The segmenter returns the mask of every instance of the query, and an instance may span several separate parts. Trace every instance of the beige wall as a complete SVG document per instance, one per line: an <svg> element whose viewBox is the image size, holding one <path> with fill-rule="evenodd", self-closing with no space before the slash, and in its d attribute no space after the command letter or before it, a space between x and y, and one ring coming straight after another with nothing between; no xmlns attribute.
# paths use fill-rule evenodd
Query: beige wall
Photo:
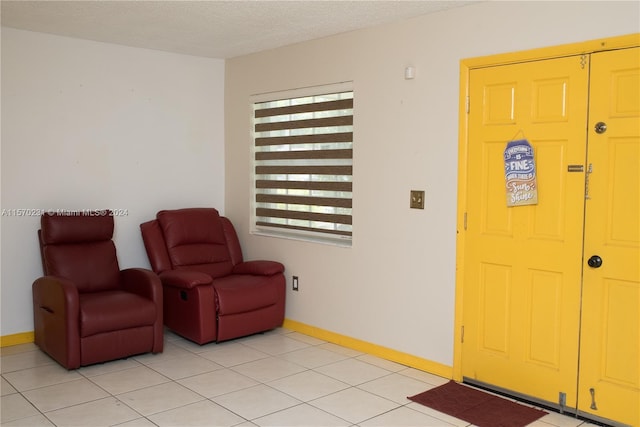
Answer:
<svg viewBox="0 0 640 427"><path fill-rule="evenodd" d="M126 214L115 218L115 237L121 267L149 266L140 235L139 224L153 217L158 209L196 205L224 207L224 155L223 132L224 61L146 50L17 30L2 28L2 74L1 209L126 209ZM31 284L42 272L36 233L40 222L36 210L27 216L14 216L6 211L1 220L1 336L33 331Z"/></svg>
<svg viewBox="0 0 640 427"><path fill-rule="evenodd" d="M287 318L450 366L453 362L453 321L454 317L459 65L461 59L639 32L639 11L638 2L485 2L391 25L372 28L228 60L226 64L225 121L226 146L225 209L238 228L247 258L272 258L286 263L289 288L292 274L300 277L300 292L288 291ZM355 93L353 247L346 248L254 235L250 235L251 147L250 97L254 94L339 82L352 80ZM409 210L409 190L426 190L425 210ZM405 66L415 66L416 79L404 80Z"/></svg>

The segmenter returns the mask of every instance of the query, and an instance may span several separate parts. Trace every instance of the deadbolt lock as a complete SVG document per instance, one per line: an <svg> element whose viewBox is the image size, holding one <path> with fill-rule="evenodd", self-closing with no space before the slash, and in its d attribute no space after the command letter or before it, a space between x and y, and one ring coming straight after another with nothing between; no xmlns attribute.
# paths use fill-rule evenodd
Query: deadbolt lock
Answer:
<svg viewBox="0 0 640 427"><path fill-rule="evenodd" d="M599 134L605 133L607 129L607 127L606 123L602 122L598 122L595 126L595 132Z"/></svg>

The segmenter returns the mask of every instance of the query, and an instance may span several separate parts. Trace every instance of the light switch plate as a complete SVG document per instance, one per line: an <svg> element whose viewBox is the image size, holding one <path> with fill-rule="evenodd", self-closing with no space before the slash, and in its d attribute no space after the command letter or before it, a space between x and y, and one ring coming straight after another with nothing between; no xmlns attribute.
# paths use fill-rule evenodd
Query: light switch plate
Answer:
<svg viewBox="0 0 640 427"><path fill-rule="evenodd" d="M410 195L410 208L417 209L424 209L424 199L425 191L421 190L411 190Z"/></svg>

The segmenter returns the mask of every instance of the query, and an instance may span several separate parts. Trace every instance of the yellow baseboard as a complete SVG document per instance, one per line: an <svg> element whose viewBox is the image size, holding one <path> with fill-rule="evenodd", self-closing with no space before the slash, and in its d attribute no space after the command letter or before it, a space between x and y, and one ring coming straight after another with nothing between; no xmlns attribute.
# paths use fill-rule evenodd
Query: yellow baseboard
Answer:
<svg viewBox="0 0 640 427"><path fill-rule="evenodd" d="M348 348L372 355L439 376L446 378L451 379L453 374L453 367L445 365L395 350L339 334L289 319L285 319L283 326L285 328Z"/></svg>
<svg viewBox="0 0 640 427"><path fill-rule="evenodd" d="M286 318L283 325L284 328L310 336L348 348L369 354L442 377L451 379L453 375L453 369L452 367L402 352L343 335L312 326ZM34 331L10 335L0 336L0 347L5 347L34 342Z"/></svg>
<svg viewBox="0 0 640 427"><path fill-rule="evenodd" d="M33 331L29 332L26 332L4 336L0 336L0 348L5 347L22 344L30 343L34 343L34 332Z"/></svg>

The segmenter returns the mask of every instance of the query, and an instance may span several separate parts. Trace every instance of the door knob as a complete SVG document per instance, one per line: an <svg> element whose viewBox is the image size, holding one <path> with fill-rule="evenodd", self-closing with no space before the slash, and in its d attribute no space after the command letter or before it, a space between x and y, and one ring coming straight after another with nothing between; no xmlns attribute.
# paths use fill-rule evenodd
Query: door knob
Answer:
<svg viewBox="0 0 640 427"><path fill-rule="evenodd" d="M595 132L599 134L606 132L607 128L607 127L606 123L602 122L598 122L595 126Z"/></svg>
<svg viewBox="0 0 640 427"><path fill-rule="evenodd" d="M589 267L594 268L598 268L602 266L603 261L601 257L597 255L594 255L589 258L587 264L588 262Z"/></svg>

